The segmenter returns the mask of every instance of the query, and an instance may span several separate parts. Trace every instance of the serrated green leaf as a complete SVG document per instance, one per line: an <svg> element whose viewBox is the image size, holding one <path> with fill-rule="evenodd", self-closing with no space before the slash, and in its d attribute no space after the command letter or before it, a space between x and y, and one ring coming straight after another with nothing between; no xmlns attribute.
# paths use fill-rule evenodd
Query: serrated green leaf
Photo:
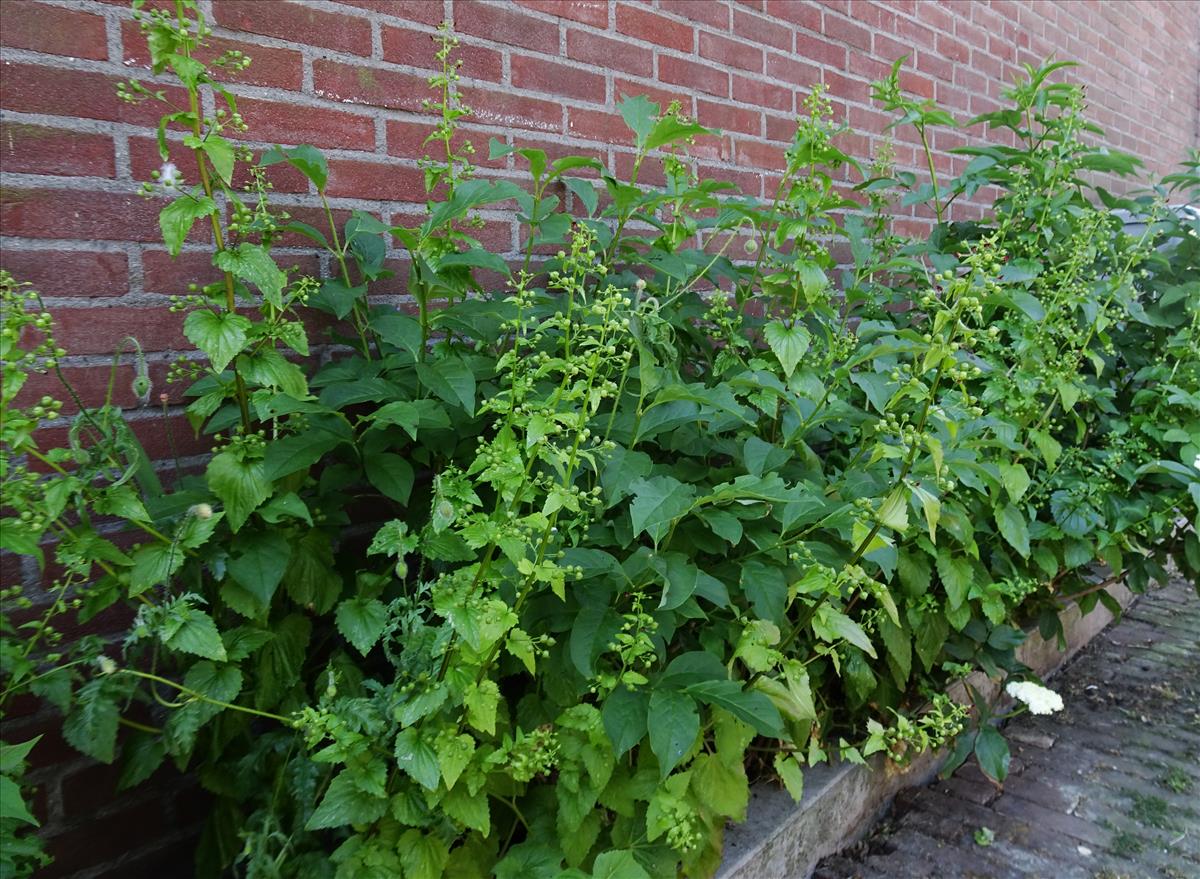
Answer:
<svg viewBox="0 0 1200 879"><path fill-rule="evenodd" d="M1020 553L1023 558L1030 558L1030 542L1028 527L1024 514L1014 505L1006 504L996 511L996 521L1001 534L1008 543Z"/></svg>
<svg viewBox="0 0 1200 879"><path fill-rule="evenodd" d="M254 533L237 539L233 545L234 554L228 563L229 574L244 588L256 598L264 610L270 606L271 600L289 564L292 545L287 536L277 531Z"/></svg>
<svg viewBox="0 0 1200 879"><path fill-rule="evenodd" d="M441 770L436 752L420 735L415 727L410 727L397 734L394 751L397 766L425 788L432 791L438 788L441 778Z"/></svg>
<svg viewBox="0 0 1200 879"><path fill-rule="evenodd" d="M190 607L188 612L181 620L177 620L179 626L163 642L172 649L219 661L226 661L226 655L224 645L214 622L206 612Z"/></svg>
<svg viewBox="0 0 1200 879"><path fill-rule="evenodd" d="M475 740L469 735L454 735L447 730L436 739L434 745L442 775L448 789L453 789L457 781L470 762L475 750Z"/></svg>
<svg viewBox="0 0 1200 879"><path fill-rule="evenodd" d="M966 600L969 592L973 577L972 567L969 559L965 556L952 554L949 549L942 547L938 552L936 565L939 576L945 588L950 601L950 608L959 608Z"/></svg>
<svg viewBox="0 0 1200 879"><path fill-rule="evenodd" d="M404 879L442 879L449 858L449 851L446 845L437 835L411 828L402 835L397 847L404 870Z"/></svg>
<svg viewBox="0 0 1200 879"><path fill-rule="evenodd" d="M254 285L262 293L264 300L278 309L282 309L282 292L287 280L286 274L281 270L264 247L244 241L235 248L217 252L213 258L214 265L223 271L229 272L242 281Z"/></svg>
<svg viewBox="0 0 1200 879"><path fill-rule="evenodd" d="M387 800L365 792L356 785L349 770L343 770L330 784L320 804L306 823L307 831L351 825L369 824L382 817L387 807Z"/></svg>
<svg viewBox="0 0 1200 879"><path fill-rule="evenodd" d="M231 531L237 533L253 511L270 496L272 489L264 474L264 463L260 460L241 460L233 452L225 451L214 456L207 468L208 485L215 495L223 502Z"/></svg>
<svg viewBox="0 0 1200 879"><path fill-rule="evenodd" d="M63 738L77 750L103 763L112 763L114 759L119 712L115 696L108 687L106 678L97 678L83 685L78 691L73 705L63 725Z"/></svg>
<svg viewBox="0 0 1200 879"><path fill-rule="evenodd" d="M164 241L171 256L177 256L195 221L212 213L217 209L212 199L205 196L199 188L195 188L190 195L182 195L160 211L159 222Z"/></svg>
<svg viewBox="0 0 1200 879"><path fill-rule="evenodd" d="M648 711L648 726L651 749L659 761L660 777L665 778L691 748L700 730L699 716L694 700L684 693L672 690L656 689L650 696Z"/></svg>
<svg viewBox="0 0 1200 879"><path fill-rule="evenodd" d="M690 510L695 496L695 488L689 484L682 483L670 476L659 476L646 479L637 479L629 485L629 489L635 496L629 508L634 537L646 531L657 544L666 533L672 522Z"/></svg>
<svg viewBox="0 0 1200 879"><path fill-rule="evenodd" d="M335 616L335 621L339 632L364 656L372 649L384 632L389 618L387 607L381 601L359 597L342 601L338 606Z"/></svg>
<svg viewBox="0 0 1200 879"><path fill-rule="evenodd" d="M497 683L491 680L485 680L469 686L463 697L463 702L467 709L467 719L470 726L489 735L495 734L496 716L500 700L500 693Z"/></svg>

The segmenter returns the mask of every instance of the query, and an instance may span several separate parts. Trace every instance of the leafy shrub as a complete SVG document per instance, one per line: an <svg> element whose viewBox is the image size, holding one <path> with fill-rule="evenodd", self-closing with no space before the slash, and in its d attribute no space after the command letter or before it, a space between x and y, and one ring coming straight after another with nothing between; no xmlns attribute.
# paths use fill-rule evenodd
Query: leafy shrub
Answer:
<svg viewBox="0 0 1200 879"><path fill-rule="evenodd" d="M273 148L257 158L222 133L244 127L234 99L192 55L208 31L190 1L174 16L141 11L156 71L177 75L192 100L159 128L164 168L146 193L175 195L160 214L165 243L177 254L194 223L210 226L221 280L176 299L187 335L207 360L181 359L172 377L191 381L188 416L214 443L208 466L165 489L114 405L78 414L66 448L40 449L35 430L60 404L15 405L26 375L61 358L35 294L4 276L4 547L45 564L47 604L12 591L4 624L5 696L30 690L63 710L66 740L100 761L122 761L122 786L138 785L166 760L198 777L214 802L198 855L201 875L538 877L710 875L718 866L724 822L744 818L752 776L776 776L799 797L804 764L884 753L896 761L945 742L961 728L965 710L936 695L950 674L1021 672L1012 655L1028 620L1052 635L1062 601L1105 602L1096 563L1141 589L1173 560L1194 575L1200 568L1195 518L1200 494L1200 307L1195 224L1164 209L1165 189L1127 200L1092 187L1085 171L1133 172L1134 159L1087 144L1079 89L1035 69L1011 90L1012 108L976 119L1016 145L978 148L959 178L921 183L877 156L859 187L867 210L834 185L840 169L861 167L838 148L829 102L813 91L770 204L696 175L686 149L706 129L641 97L619 103L637 150L630 181L619 180L594 160L492 144L529 167L527 185L477 178L454 133L461 105L449 32L440 38L435 159L425 160L429 212L419 227L390 227L361 212L338 228L325 200L326 162L313 147ZM310 180L331 221L320 231L273 209L263 167L286 162ZM473 209L515 201L527 244L514 267L473 238ZM62 613L86 620L119 603L137 609L123 645L63 641L54 624ZM331 253L338 276L321 282L281 268L270 249L282 233L302 234ZM406 251L415 317L367 298L393 240ZM899 92L896 67L876 98L921 135L954 119ZM890 228L893 200L931 207L939 221L926 239L904 240ZM986 186L999 194L985 219L950 223L951 203ZM180 146L194 151L202 179L189 187L169 159ZM1148 218L1137 236L1126 235L1112 207ZM662 163L665 188L637 183L646 162ZM162 97L133 82L121 89L130 102ZM204 116L198 95L211 88L223 109ZM842 266L828 248L845 239L852 262ZM1164 184L1196 187L1195 167ZM310 347L309 328L325 324L322 348ZM245 64L233 53L212 67Z"/></svg>

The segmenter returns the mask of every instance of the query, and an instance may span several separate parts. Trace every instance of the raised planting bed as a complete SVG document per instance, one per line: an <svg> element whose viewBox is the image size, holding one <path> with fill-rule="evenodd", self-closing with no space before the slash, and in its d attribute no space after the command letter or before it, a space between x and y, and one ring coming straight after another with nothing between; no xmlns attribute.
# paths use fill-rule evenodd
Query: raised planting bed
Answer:
<svg viewBox="0 0 1200 879"><path fill-rule="evenodd" d="M878 753L864 766L847 763L814 766L805 772L804 796L798 804L778 785L764 783L753 786L745 823L732 826L726 833L724 858L717 879L807 879L821 859L846 847L863 836L899 791L929 783L950 753L948 749L923 753L902 767ZM1048 678L1113 621L1114 615L1100 604L1085 616L1074 602L1059 613L1067 648L1060 649L1056 639L1044 639L1036 629L1028 631L1026 640L1016 649L1016 658L1042 678ZM968 705L967 684L972 686L993 705L1002 697L1002 682L977 671L948 688L951 698ZM1135 594L1118 581L1105 589L1124 609L1132 603Z"/></svg>

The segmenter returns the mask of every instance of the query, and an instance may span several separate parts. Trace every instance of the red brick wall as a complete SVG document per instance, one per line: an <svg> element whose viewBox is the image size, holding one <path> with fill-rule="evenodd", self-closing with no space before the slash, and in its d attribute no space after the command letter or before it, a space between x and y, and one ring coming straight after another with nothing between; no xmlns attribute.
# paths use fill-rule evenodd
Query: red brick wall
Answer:
<svg viewBox="0 0 1200 879"><path fill-rule="evenodd" d="M223 48L241 48L255 60L234 86L254 143L310 143L329 151L334 209L368 209L395 223L415 224L424 198L417 163L430 121L420 111L433 61L431 35L438 22L450 18L461 37L462 87L475 114L467 127L486 173L521 175L512 161L485 161L490 136L563 153L591 153L627 174L632 153L614 102L623 94L681 100L685 112L726 133L695 150L706 173L733 180L752 195L768 195L803 99L812 83L823 83L857 134L846 138L846 150L864 159L889 119L870 106L869 86L902 53L911 56L902 83L910 90L936 99L962 119L992 109L1019 65L1053 57L1083 62L1071 75L1087 85L1093 118L1108 130L1109 144L1144 157L1151 172L1164 173L1198 142L1200 127L1200 15L1188 0L883 2L786 0L522 0L494 3L471 0L201 0ZM178 316L166 311L166 298L209 270L201 230L178 261L170 261L159 239L156 204L134 194L158 163L153 138L158 106L129 107L115 99L115 82L129 76L149 81L145 47L125 3L117 0L0 0L0 264L42 289L57 315L70 373L91 403L104 388L94 370L127 334L136 335L149 354L155 394L180 391L163 383L165 365L185 347ZM105 806L113 775L76 758L65 766L41 768L40 808L64 858L58 874L111 862L113 876L174 875L156 859L191 820L141 797ZM303 179L278 175L276 199L298 215L316 204ZM511 216L490 214L482 237L503 253L519 246ZM969 142L973 132L938 132L934 139L939 169L953 174L964 162L944 151ZM161 411L130 412L149 447L166 455ZM182 454L200 451L174 408L171 417ZM915 146L902 135L897 146L899 164L919 170ZM312 271L329 268L299 248L286 257ZM124 357L121 404L132 406L130 358Z"/></svg>

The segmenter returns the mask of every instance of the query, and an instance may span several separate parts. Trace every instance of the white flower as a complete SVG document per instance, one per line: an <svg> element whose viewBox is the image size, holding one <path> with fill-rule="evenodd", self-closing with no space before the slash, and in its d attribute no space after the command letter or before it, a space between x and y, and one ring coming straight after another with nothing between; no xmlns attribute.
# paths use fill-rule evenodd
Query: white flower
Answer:
<svg viewBox="0 0 1200 879"><path fill-rule="evenodd" d="M182 181L182 176L177 167L174 163L168 162L160 166L158 180L161 186L165 189L175 189Z"/></svg>
<svg viewBox="0 0 1200 879"><path fill-rule="evenodd" d="M1061 696L1056 692L1032 682L1009 682L1005 689L1010 696L1024 703L1032 714L1043 715L1051 714L1062 710L1064 706Z"/></svg>
<svg viewBox="0 0 1200 879"><path fill-rule="evenodd" d="M1200 470L1200 454L1197 455L1192 465L1198 470Z"/></svg>
<svg viewBox="0 0 1200 879"><path fill-rule="evenodd" d="M197 518L202 520L206 520L211 518L213 514L213 510L210 504L204 503L200 503L189 508L189 512Z"/></svg>

